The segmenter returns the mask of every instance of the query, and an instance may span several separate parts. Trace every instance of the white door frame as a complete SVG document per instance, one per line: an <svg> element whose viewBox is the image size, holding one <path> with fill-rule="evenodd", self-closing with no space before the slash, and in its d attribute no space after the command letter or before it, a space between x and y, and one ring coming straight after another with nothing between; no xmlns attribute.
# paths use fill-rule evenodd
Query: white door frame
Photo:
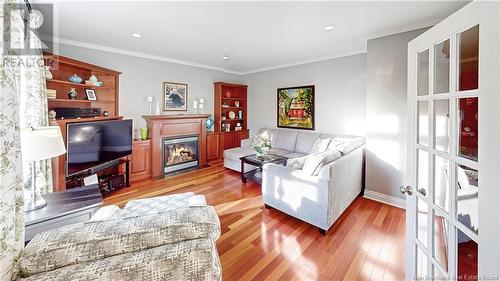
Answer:
<svg viewBox="0 0 500 281"><path fill-rule="evenodd" d="M456 34L478 24L480 24L479 53L479 148L477 165L479 172L479 233L477 237L478 241L478 276L498 277L500 273L500 2L492 2L474 1L419 36L408 44L408 128L408 159L406 179L406 183L413 185L413 194L417 193L415 183L416 160L415 156L416 146L416 62L416 53L428 49L432 60L432 45L449 38L452 54L456 45ZM406 254L406 280L413 280L415 273L415 230L416 196L407 195ZM456 57L452 57L450 62L452 91L456 83L456 69L451 65L456 64ZM455 270L456 257L452 251L449 269ZM454 174L452 178L451 198L455 199ZM455 119L452 119L452 132L456 132ZM432 81L432 65L429 74L429 81ZM433 140L432 130L430 130L429 143ZM451 100L450 109L452 113L455 109ZM454 141L454 134L450 134L450 142ZM430 108L428 117L432 118L432 108ZM454 214L453 206L449 214ZM450 153L454 156L454 151L450 149ZM456 244L453 239L450 244ZM450 237L455 240L454 235ZM455 271L449 274L454 275Z"/></svg>

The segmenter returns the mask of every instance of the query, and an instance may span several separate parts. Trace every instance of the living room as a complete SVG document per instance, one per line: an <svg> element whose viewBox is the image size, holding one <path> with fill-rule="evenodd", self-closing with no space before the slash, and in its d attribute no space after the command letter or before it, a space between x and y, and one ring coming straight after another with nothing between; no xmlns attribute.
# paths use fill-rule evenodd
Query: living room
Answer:
<svg viewBox="0 0 500 281"><path fill-rule="evenodd" d="M1 280L490 280L498 280L500 272L499 211L495 206L500 199L499 122L500 3L495 1L450 1L212 2L126 1L122 2L22 1L3 0L2 5L4 22L1 98L4 111L0 116L0 140L3 144L0 173L1 200L0 250Z"/></svg>

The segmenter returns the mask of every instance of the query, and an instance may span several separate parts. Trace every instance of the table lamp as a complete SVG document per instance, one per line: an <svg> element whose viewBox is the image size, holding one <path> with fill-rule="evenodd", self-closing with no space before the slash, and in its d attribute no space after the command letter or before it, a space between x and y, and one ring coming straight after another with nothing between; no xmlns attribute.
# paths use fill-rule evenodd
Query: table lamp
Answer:
<svg viewBox="0 0 500 281"><path fill-rule="evenodd" d="M36 162L42 160L50 159L64 154L66 151L61 132L59 126L49 126L43 127L25 129L21 131L21 149L23 160L31 162L31 179L32 189L30 195L32 198L28 204L25 204L25 211L31 211L46 206L46 202L42 196L37 196L36 175Z"/></svg>

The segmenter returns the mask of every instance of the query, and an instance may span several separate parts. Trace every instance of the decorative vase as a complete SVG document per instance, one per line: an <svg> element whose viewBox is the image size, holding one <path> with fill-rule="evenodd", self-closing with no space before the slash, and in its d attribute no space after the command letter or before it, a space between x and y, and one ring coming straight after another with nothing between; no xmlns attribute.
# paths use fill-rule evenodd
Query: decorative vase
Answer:
<svg viewBox="0 0 500 281"><path fill-rule="evenodd" d="M68 93L68 98L71 100L75 100L78 94L75 88L71 88L69 92Z"/></svg>
<svg viewBox="0 0 500 281"><path fill-rule="evenodd" d="M53 76L50 70L50 66L44 66L45 70L45 75L46 79L53 79Z"/></svg>
<svg viewBox="0 0 500 281"><path fill-rule="evenodd" d="M68 78L70 82L76 83L78 84L82 82L83 80L82 78L75 74L73 75L72 76Z"/></svg>
<svg viewBox="0 0 500 281"><path fill-rule="evenodd" d="M211 116L207 118L206 123L206 128L210 130L213 127L214 123L214 118Z"/></svg>
<svg viewBox="0 0 500 281"><path fill-rule="evenodd" d="M140 132L141 138L142 140L146 140L148 136L148 128L140 128Z"/></svg>

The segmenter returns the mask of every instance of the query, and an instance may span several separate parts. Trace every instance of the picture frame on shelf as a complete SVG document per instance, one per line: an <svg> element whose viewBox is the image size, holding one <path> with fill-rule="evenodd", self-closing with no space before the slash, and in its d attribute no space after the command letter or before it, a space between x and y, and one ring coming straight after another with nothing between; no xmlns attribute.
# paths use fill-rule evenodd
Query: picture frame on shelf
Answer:
<svg viewBox="0 0 500 281"><path fill-rule="evenodd" d="M97 97L96 93L94 89L85 89L85 92L87 100L92 101L97 101Z"/></svg>
<svg viewBox="0 0 500 281"><path fill-rule="evenodd" d="M163 111L187 111L188 95L188 84L171 82L163 82L163 98L164 104Z"/></svg>

